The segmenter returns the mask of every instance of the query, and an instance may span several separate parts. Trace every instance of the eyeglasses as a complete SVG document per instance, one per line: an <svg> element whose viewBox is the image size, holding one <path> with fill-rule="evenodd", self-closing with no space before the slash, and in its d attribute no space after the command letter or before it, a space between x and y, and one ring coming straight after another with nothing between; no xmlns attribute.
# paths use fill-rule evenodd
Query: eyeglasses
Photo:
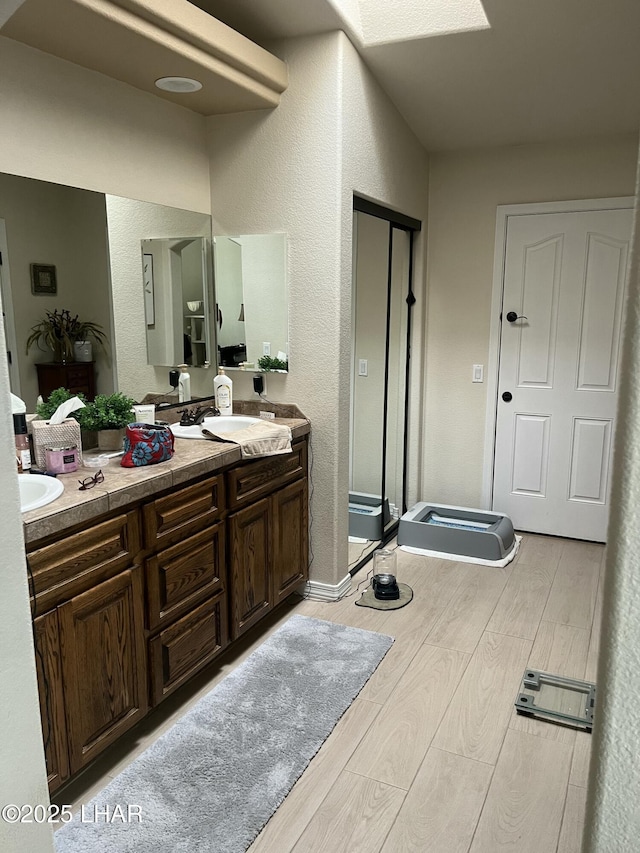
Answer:
<svg viewBox="0 0 640 853"><path fill-rule="evenodd" d="M96 485L104 481L104 476L101 470L99 470L96 475L86 478L79 482L79 490L87 490L92 488Z"/></svg>

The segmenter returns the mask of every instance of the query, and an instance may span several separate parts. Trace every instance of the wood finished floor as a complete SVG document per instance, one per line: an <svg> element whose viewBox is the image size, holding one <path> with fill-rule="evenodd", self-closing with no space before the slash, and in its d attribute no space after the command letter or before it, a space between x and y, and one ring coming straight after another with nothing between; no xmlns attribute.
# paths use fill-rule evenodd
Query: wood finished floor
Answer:
<svg viewBox="0 0 640 853"><path fill-rule="evenodd" d="M605 546L525 534L517 559L504 570L398 553L398 577L414 589L414 601L406 608L393 612L355 607L355 594L337 603L292 602L180 694L170 698L144 721L134 736L126 737L54 800L79 807L95 794L294 612L394 635L394 646L249 850L252 853L384 853L580 853L591 738L588 734L518 716L512 707L525 666L595 681Z"/></svg>

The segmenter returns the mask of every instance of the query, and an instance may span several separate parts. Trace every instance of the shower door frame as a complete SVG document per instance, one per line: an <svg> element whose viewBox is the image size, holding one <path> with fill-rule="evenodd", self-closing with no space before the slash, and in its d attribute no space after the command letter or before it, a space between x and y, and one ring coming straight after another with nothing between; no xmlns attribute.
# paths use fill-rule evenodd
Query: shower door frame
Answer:
<svg viewBox="0 0 640 853"><path fill-rule="evenodd" d="M409 394L412 317L412 308L416 301L414 293L414 266L415 234L421 231L422 225L421 221L390 209L370 200L354 194L353 201L353 212L366 214L387 221L389 225L387 279L385 362L383 414L382 465L381 494L383 502L386 496L386 466L388 403L389 357L392 279L393 269L393 229L407 232L409 236L409 251L405 301L407 308L407 323L405 349L405 385L404 392L402 448L402 503L399 516L407 510L407 468L409 413ZM399 523L399 518L382 530L381 547L396 535ZM363 556L349 572L352 576L372 559L374 548L369 553Z"/></svg>

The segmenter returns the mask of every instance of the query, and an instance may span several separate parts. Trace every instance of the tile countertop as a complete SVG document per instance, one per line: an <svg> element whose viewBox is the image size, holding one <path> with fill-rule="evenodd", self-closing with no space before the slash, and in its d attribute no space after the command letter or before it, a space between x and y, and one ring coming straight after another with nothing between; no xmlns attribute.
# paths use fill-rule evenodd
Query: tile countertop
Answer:
<svg viewBox="0 0 640 853"><path fill-rule="evenodd" d="M43 507L22 514L24 539L28 544L117 509L124 509L130 504L175 486L180 486L192 479L241 461L239 446L207 440L194 440L176 439L174 456L171 460L153 465L130 468L121 467L119 457L113 458L103 471L105 481L88 490L79 490L78 481L97 473L95 468L81 467L75 473L59 475L58 479L65 485L65 491L57 500ZM309 421L294 407L288 407L287 415L293 414L293 408L299 417L278 417L272 422L290 426L294 440L310 432ZM250 412L239 410L237 414Z"/></svg>

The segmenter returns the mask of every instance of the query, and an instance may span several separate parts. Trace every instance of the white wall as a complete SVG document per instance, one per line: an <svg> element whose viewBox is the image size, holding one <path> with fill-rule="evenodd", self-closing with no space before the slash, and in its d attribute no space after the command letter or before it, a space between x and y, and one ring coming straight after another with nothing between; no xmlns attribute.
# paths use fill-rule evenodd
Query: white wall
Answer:
<svg viewBox="0 0 640 853"><path fill-rule="evenodd" d="M105 204L103 195L0 173L0 218L5 219L13 307L18 351L14 354L19 364L21 395L26 402L28 411L34 411L38 390L35 363L51 361L52 353L34 346L27 355L25 351L26 341L32 326L45 317L45 311L66 308L81 318L101 325L109 342L108 352L94 343L93 353L96 364L97 393L111 393L113 389L111 315L108 278ZM57 295L33 295L31 286L30 263L52 264L56 267Z"/></svg>
<svg viewBox="0 0 640 853"><path fill-rule="evenodd" d="M349 396L352 239L352 195L354 190L422 219L426 208L426 154L367 70L343 33L332 33L269 45L269 49L288 63L290 84L275 112L212 117L209 121L214 233L241 234L279 231L288 233L290 313L290 371L288 376L268 376L268 398L295 403L311 418L314 459L314 481L311 578L334 584L344 577L347 567ZM235 397L252 397L250 375L233 373Z"/></svg>
<svg viewBox="0 0 640 853"><path fill-rule="evenodd" d="M428 318L423 438L424 448L421 499L453 504L481 507L486 397L486 385L471 383L472 364L487 364L489 341L491 292L493 274L496 208L502 204L633 195L638 142L636 135L475 151L434 154L431 158L429 200Z"/></svg>
<svg viewBox="0 0 640 853"><path fill-rule="evenodd" d="M598 698L584 841L584 853L623 853L637 849L640 836L640 764L638 760L640 744L640 532L637 521L640 492L640 396L638 385L640 368L640 163L636 200L635 231L629 277L625 335L621 366L619 417L616 437L610 525L604 591L601 648L597 674Z"/></svg>
<svg viewBox="0 0 640 853"><path fill-rule="evenodd" d="M209 213L210 193L203 117L127 86L0 37L0 171L202 211ZM17 492L17 476L13 462L13 437L9 417L9 388L4 342L0 348L0 474L3 486L0 496L0 512L3 518L2 591L0 598L0 648L11 651L0 656L0 751L1 756L0 795L2 802L44 803L48 802L35 678L35 664L30 628L22 531ZM0 849L20 853L39 853L51 850L47 826L36 824L29 826L0 823Z"/></svg>
<svg viewBox="0 0 640 853"><path fill-rule="evenodd" d="M210 209L207 156L202 116L97 73L89 71L6 38L0 37L0 117L5 131L0 136L0 170L59 183L206 212Z"/></svg>

